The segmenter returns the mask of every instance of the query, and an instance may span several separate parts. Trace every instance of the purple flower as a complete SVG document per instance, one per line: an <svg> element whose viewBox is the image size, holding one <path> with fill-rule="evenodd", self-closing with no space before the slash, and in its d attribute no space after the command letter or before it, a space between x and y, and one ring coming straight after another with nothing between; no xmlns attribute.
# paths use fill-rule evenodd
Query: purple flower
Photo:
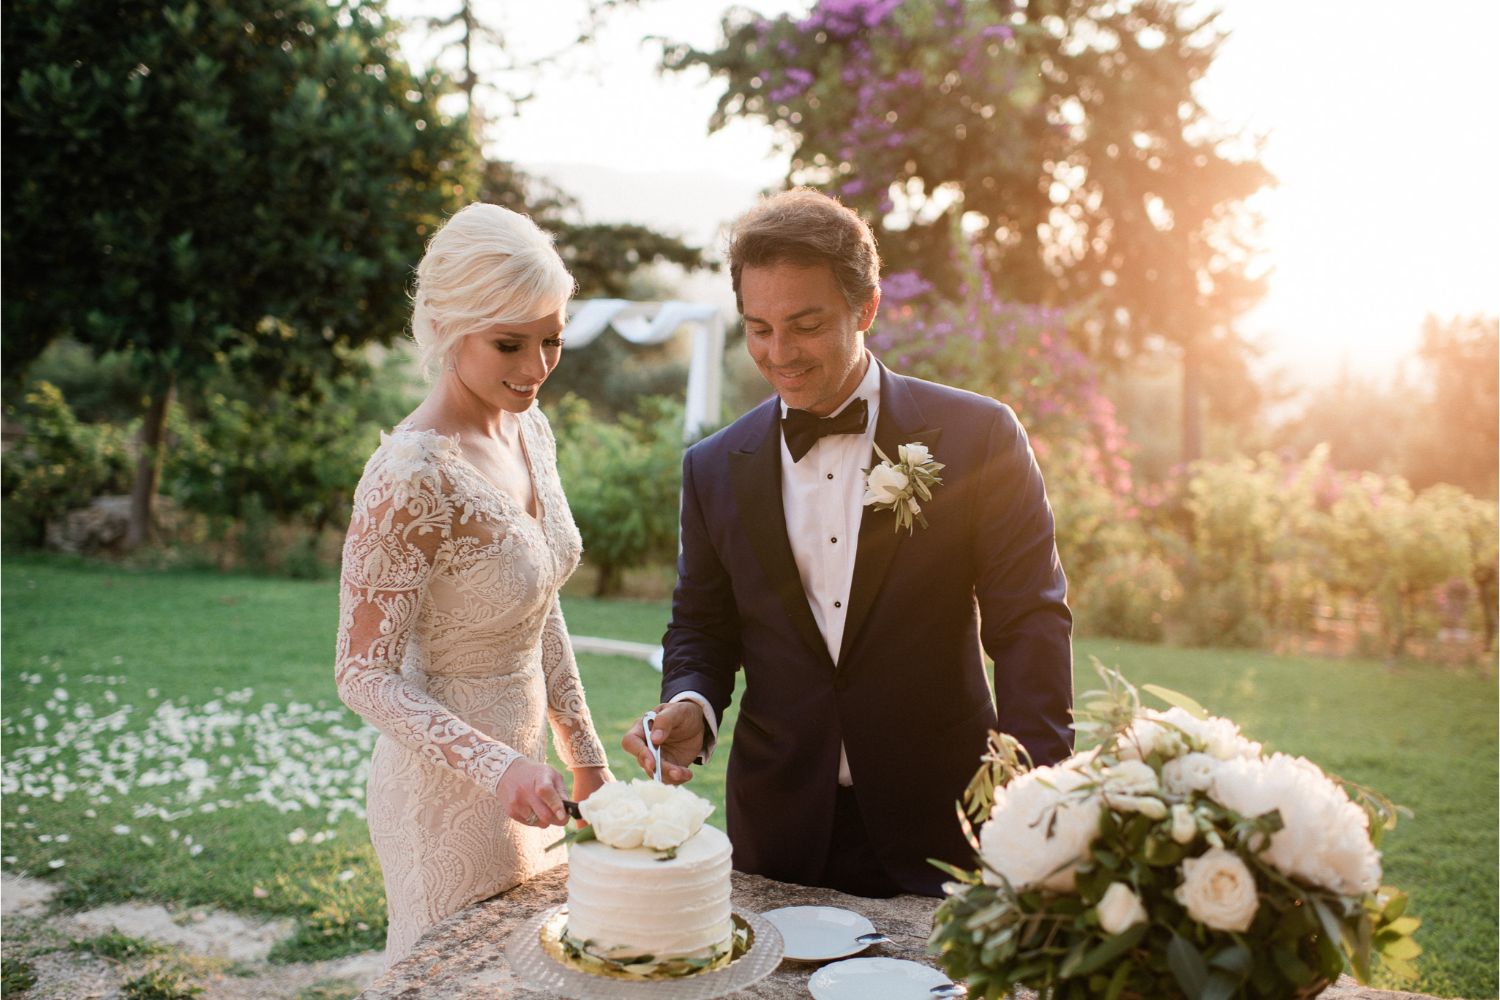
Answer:
<svg viewBox="0 0 1500 1000"><path fill-rule="evenodd" d="M900 303L921 296L932 289L933 285L927 281L918 272L908 270L887 275L881 282L882 297L885 302Z"/></svg>

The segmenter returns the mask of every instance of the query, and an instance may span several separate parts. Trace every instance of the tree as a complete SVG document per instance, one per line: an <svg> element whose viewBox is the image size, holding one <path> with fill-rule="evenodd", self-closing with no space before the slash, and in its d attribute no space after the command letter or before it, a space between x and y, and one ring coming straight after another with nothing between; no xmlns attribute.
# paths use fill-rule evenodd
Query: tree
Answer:
<svg viewBox="0 0 1500 1000"><path fill-rule="evenodd" d="M523 53L513 46L506 31L481 17L474 0L461 0L450 13L417 18L416 23L428 34L438 39L443 52L456 56L455 79L464 96L474 137L481 138L489 117L484 113L486 104L493 100L497 117L512 115L534 96L530 85L539 71L564 59L568 54L592 42L610 14L618 8L637 6L641 0L586 0L577 20L575 37L557 49L538 53ZM482 92L490 101L475 101L476 92Z"/></svg>
<svg viewBox="0 0 1500 1000"><path fill-rule="evenodd" d="M233 357L241 380L266 390L300 394L345 367L362 344L389 341L405 327L409 271L426 234L464 193L470 158L465 124L437 112L442 77L412 72L398 57L393 30L378 6L350 0L168 0L162 3L8 0L3 23L5 145L3 230L4 372L12 382L54 337L67 333L100 355L120 352L136 369L145 411L136 477L132 541L145 540L161 465L163 433L169 399Z"/></svg>
<svg viewBox="0 0 1500 1000"><path fill-rule="evenodd" d="M1500 318L1475 316L1441 321L1432 316L1425 319L1418 354L1431 376L1431 402L1421 448L1414 457L1412 479L1419 488L1438 481L1454 484L1485 498L1497 496L1497 470L1500 466L1500 336Z"/></svg>
<svg viewBox="0 0 1500 1000"><path fill-rule="evenodd" d="M877 221L877 235L891 272L916 271L950 295L958 283L949 268L956 231L977 236L1001 296L1028 304L1086 308L1080 329L1091 357L1107 360L1173 345L1182 363L1184 459L1199 456L1205 377L1243 367L1247 349L1232 323L1263 291L1249 270L1250 222L1242 201L1271 180L1252 155L1237 159L1192 92L1223 39L1212 20L1173 0L1105 4L1089 0L911 0L823 0L805 17L768 20L736 11L724 20L725 42L716 52L675 45L664 59L668 69L706 68L729 84L709 125L716 130L735 117L759 117L778 127L792 153L790 181L823 187Z"/></svg>

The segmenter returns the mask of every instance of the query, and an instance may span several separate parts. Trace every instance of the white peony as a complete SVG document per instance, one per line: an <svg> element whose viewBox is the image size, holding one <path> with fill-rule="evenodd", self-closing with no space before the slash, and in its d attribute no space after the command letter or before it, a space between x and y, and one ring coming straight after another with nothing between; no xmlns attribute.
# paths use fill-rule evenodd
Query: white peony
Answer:
<svg viewBox="0 0 1500 1000"><path fill-rule="evenodd" d="M1175 706L1165 711L1144 710L1122 737L1121 757L1145 759L1155 752L1169 760L1190 752L1202 752L1221 760L1258 756L1261 751L1261 745L1240 735L1238 728L1231 720L1215 717L1197 719L1183 709Z"/></svg>
<svg viewBox="0 0 1500 1000"><path fill-rule="evenodd" d="M1019 892L1036 886L1055 891L1071 891L1075 885L1075 866L1086 857L1089 845L1098 834L1102 803L1094 787L1094 777L1063 766L1043 766L1022 774L1005 787L996 790L995 804L988 822L980 829L981 856L987 867L983 878L991 885L1001 885L1001 875Z"/></svg>
<svg viewBox="0 0 1500 1000"><path fill-rule="evenodd" d="M1148 915L1139 897L1129 885L1121 882L1114 882L1109 886L1096 908L1101 928L1108 934L1118 934L1148 919Z"/></svg>
<svg viewBox="0 0 1500 1000"><path fill-rule="evenodd" d="M1176 804L1171 807L1171 837L1178 844L1187 844L1195 838L1197 833L1197 823L1192 808L1185 804Z"/></svg>
<svg viewBox="0 0 1500 1000"><path fill-rule="evenodd" d="M1171 795L1186 796L1193 792L1206 791L1211 785L1214 772L1218 764L1218 759L1206 753L1191 752L1166 762L1162 767L1161 777L1163 785Z"/></svg>
<svg viewBox="0 0 1500 1000"><path fill-rule="evenodd" d="M643 846L660 851L670 850L684 843L698 832L713 808L711 803L682 787L637 779L629 782L611 782L601 787L579 806L584 819L592 825L597 839L611 847L627 849Z"/></svg>
<svg viewBox="0 0 1500 1000"><path fill-rule="evenodd" d="M863 499L863 504L880 503L893 503L901 500L910 485L908 476L903 472L889 465L881 464L871 469L867 477L865 493Z"/></svg>
<svg viewBox="0 0 1500 1000"><path fill-rule="evenodd" d="M1367 813L1349 799L1345 791L1308 760L1279 753L1264 759L1242 759L1225 762L1216 770L1210 796L1223 806L1250 819L1278 809L1284 826L1262 851L1264 859L1284 875L1346 895L1357 895L1377 889L1381 878L1380 857L1369 838Z"/></svg>
<svg viewBox="0 0 1500 1000"><path fill-rule="evenodd" d="M1231 851L1215 847L1199 857L1185 859L1182 864L1183 880L1174 895L1193 919L1213 929L1242 932L1248 929L1258 909L1259 900L1253 874L1241 859Z"/></svg>

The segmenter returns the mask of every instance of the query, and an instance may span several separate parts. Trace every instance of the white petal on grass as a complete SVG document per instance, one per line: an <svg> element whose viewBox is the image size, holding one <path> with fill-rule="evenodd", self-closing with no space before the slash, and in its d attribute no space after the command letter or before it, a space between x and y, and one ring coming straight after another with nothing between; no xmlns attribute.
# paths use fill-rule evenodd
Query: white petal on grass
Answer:
<svg viewBox="0 0 1500 1000"><path fill-rule="evenodd" d="M53 859L48 862L48 867L54 870L62 868L66 865L66 861L63 859Z"/></svg>

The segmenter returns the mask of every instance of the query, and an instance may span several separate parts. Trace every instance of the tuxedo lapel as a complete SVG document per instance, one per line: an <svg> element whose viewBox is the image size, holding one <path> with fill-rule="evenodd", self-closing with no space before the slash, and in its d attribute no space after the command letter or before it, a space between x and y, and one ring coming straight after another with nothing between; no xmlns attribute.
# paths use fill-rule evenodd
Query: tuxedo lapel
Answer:
<svg viewBox="0 0 1500 1000"><path fill-rule="evenodd" d="M781 439L779 427L780 403L774 400L767 407L769 413L762 425L763 434L757 446L752 439L746 449L729 452L731 480L742 525L767 579L784 606L797 632L831 669L826 642L818 628L807 599L788 538L781 489Z"/></svg>
<svg viewBox="0 0 1500 1000"><path fill-rule="evenodd" d="M863 626L896 552L908 537L908 532L895 530L894 512L866 506L862 516L846 621L842 637L838 667L846 668L845 657ZM902 378L894 375L882 365L880 406L874 442L892 462L899 461L900 445L919 441L935 452L942 428L928 426ZM872 449L871 468L881 460Z"/></svg>

